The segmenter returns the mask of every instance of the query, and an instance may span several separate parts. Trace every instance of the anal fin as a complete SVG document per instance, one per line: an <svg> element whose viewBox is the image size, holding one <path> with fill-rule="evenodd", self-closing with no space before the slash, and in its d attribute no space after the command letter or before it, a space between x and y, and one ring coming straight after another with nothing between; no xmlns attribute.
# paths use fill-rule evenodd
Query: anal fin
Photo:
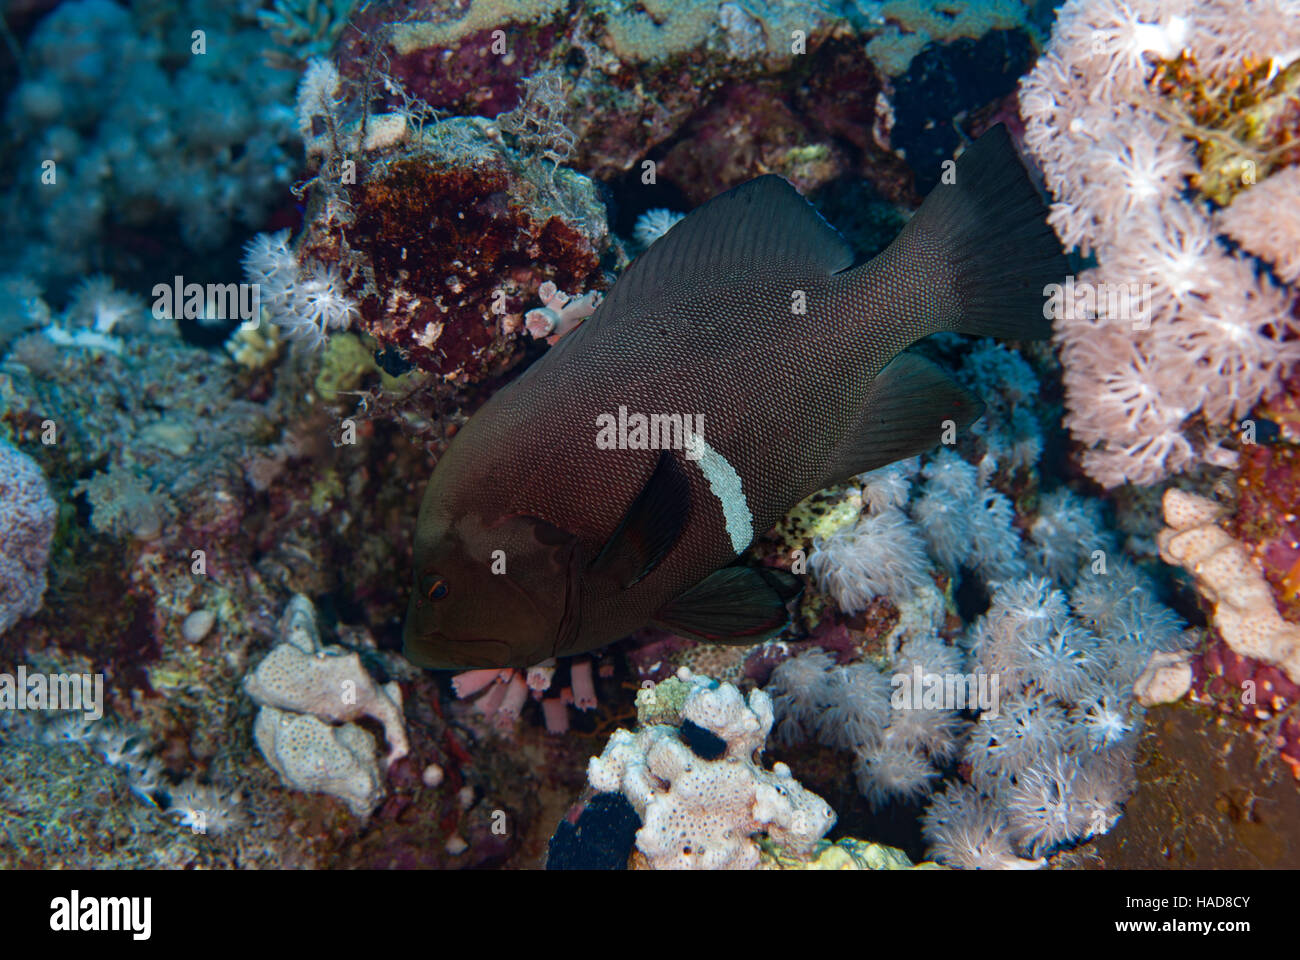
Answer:
<svg viewBox="0 0 1300 960"><path fill-rule="evenodd" d="M790 618L785 604L799 595L803 585L799 578L783 570L765 567L730 566L717 571L676 598L659 611L654 620L656 625L689 638L715 643L754 644L781 630Z"/></svg>
<svg viewBox="0 0 1300 960"><path fill-rule="evenodd" d="M960 431L983 414L984 404L980 399L959 385L939 366L917 354L904 352L895 357L874 380L858 420L831 459L824 486L829 486L853 476L923 452L939 444L950 420Z"/></svg>

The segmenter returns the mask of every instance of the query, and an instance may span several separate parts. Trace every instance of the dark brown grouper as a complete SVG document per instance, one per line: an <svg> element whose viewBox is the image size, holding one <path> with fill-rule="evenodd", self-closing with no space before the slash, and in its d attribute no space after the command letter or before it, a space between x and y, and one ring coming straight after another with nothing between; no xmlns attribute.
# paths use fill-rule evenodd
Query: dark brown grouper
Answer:
<svg viewBox="0 0 1300 960"><path fill-rule="evenodd" d="M948 420L963 428L979 416L983 405L933 364L904 349L937 331L1015 338L1045 338L1044 287L1062 281L1068 268L1040 201L1001 126L974 142L955 165L955 183L938 185L889 248L861 267L844 241L787 182L770 174L740 185L693 211L628 268L593 315L472 416L436 465L418 519L413 593L405 626L405 654L417 665L439 668L524 667L554 656L593 650L651 623L700 640L752 643L783 628L800 581L783 571L735 564L738 556L796 503L822 488L937 445ZM658 449L636 415L674 415L654 421Z"/></svg>

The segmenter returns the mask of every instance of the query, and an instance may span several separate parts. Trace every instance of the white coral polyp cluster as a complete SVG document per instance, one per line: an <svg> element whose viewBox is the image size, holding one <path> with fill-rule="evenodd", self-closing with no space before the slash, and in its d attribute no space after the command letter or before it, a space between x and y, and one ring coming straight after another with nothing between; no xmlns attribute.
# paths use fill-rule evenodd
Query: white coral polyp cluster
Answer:
<svg viewBox="0 0 1300 960"><path fill-rule="evenodd" d="M643 249L647 249L685 217L685 215L665 208L655 208L643 212L638 218L634 226L634 238L637 244Z"/></svg>
<svg viewBox="0 0 1300 960"><path fill-rule="evenodd" d="M1217 225L1220 230L1256 255L1269 262L1280 279L1293 284L1300 280L1300 167L1290 167L1274 173L1254 188L1240 195L1229 207L1218 214Z"/></svg>
<svg viewBox="0 0 1300 960"><path fill-rule="evenodd" d="M40 735L42 742L52 745L81 744L102 759L104 763L121 771L132 793L149 806L157 808L164 799L166 815L179 826L201 834L221 834L241 825L245 821L237 792L187 779L175 787L165 783L163 763L154 753L157 745L149 743L144 732L119 722L92 719L81 711L57 714L44 725Z"/></svg>
<svg viewBox="0 0 1300 960"><path fill-rule="evenodd" d="M754 837L762 833L793 854L807 853L835 822L835 814L824 800L802 787L783 763L766 770L757 761L773 722L772 699L761 690L752 690L746 702L736 687L691 674L683 668L678 677L690 686L680 709L680 721L689 721L725 742L725 749L717 759L703 759L684 741L679 725L646 723L635 733L622 728L614 733L601 756L589 760L588 781L596 791L622 793L643 820L635 844L652 869L752 869L758 867L761 853Z"/></svg>
<svg viewBox="0 0 1300 960"><path fill-rule="evenodd" d="M288 246L289 230L257 234L247 245L243 262L248 281L258 286L262 307L267 318L285 331L289 338L305 341L312 348L322 347L331 332L347 329L359 314L356 302L350 297L337 267L312 260L302 261Z"/></svg>
<svg viewBox="0 0 1300 960"><path fill-rule="evenodd" d="M814 647L781 662L773 671L768 686L779 721L778 739L790 745L810 741L851 753L858 787L873 808L881 808L896 800L917 800L931 793L943 767L954 758L966 726L958 711L924 700L918 683L928 676L942 678L963 672L963 653L934 635L919 632L907 635L889 661L886 673L869 661L835 667L833 657Z"/></svg>
<svg viewBox="0 0 1300 960"><path fill-rule="evenodd" d="M999 582L1027 574L1020 537L1012 524L1015 514L1014 506L1007 496L987 485L988 472L965 461L956 453L946 447L939 450L922 471L925 482L911 512L935 559L951 570L963 565L971 567L985 583Z"/></svg>
<svg viewBox="0 0 1300 960"><path fill-rule="evenodd" d="M1038 161L1055 200L1050 219L1064 245L1095 254L1099 264L1076 278L1097 294L1097 304L1057 314L1056 331L1064 367L1069 429L1085 445L1084 470L1105 486L1151 483L1203 460L1230 466L1233 457L1213 444L1200 448L1183 433L1186 420L1198 412L1213 425L1229 425L1277 386L1282 372L1300 357L1300 327L1290 314L1296 291L1259 276L1250 259L1218 242L1219 234L1231 235L1250 253L1274 265L1281 281L1294 282L1300 236L1296 198L1287 195L1297 174L1282 169L1245 190L1228 210L1215 215L1202 200L1183 195L1186 177L1195 170L1194 143L1182 135L1147 84L1156 58L1173 58L1186 49L1210 76L1240 68L1243 57L1271 58L1280 70L1300 54L1300 5L1294 0L1204 0L1070 0L1060 9L1050 48L1021 84L1020 105L1026 125L1024 142ZM1111 303L1125 304L1119 290L1136 294L1121 315L1109 316Z"/></svg>
<svg viewBox="0 0 1300 960"><path fill-rule="evenodd" d="M899 508L891 508L861 518L854 524L840 527L824 539L816 539L807 563L820 589L832 597L844 612L857 613L865 609L873 597L885 595L901 605L929 576L925 546L915 526Z"/></svg>

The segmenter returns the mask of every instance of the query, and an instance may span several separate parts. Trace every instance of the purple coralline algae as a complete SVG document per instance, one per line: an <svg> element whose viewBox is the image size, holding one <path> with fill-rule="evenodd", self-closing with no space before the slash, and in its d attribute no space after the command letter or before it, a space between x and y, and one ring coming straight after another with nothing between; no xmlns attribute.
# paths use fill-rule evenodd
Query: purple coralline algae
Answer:
<svg viewBox="0 0 1300 960"><path fill-rule="evenodd" d="M20 619L40 609L46 589L46 573L58 512L43 473L35 461L0 439L0 634L9 629Z"/></svg>

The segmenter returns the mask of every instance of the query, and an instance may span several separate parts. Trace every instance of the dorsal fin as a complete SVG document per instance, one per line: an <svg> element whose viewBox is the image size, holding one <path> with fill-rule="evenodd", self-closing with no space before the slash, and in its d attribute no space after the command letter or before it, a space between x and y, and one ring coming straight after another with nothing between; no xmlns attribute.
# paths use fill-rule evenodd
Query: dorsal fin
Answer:
<svg viewBox="0 0 1300 960"><path fill-rule="evenodd" d="M763 274L777 266L799 265L812 276L833 274L853 264L854 253L846 241L790 183L778 176L768 174L746 182L701 205L675 225L627 268L587 324L599 323L604 316L615 316L656 301L670 285L692 287L702 278L728 278Z"/></svg>
<svg viewBox="0 0 1300 960"><path fill-rule="evenodd" d="M672 454L665 450L660 452L655 471L629 507L620 524L591 565L590 572L595 575L610 574L623 589L631 587L657 566L679 537L689 517L690 499L690 484L681 466Z"/></svg>

